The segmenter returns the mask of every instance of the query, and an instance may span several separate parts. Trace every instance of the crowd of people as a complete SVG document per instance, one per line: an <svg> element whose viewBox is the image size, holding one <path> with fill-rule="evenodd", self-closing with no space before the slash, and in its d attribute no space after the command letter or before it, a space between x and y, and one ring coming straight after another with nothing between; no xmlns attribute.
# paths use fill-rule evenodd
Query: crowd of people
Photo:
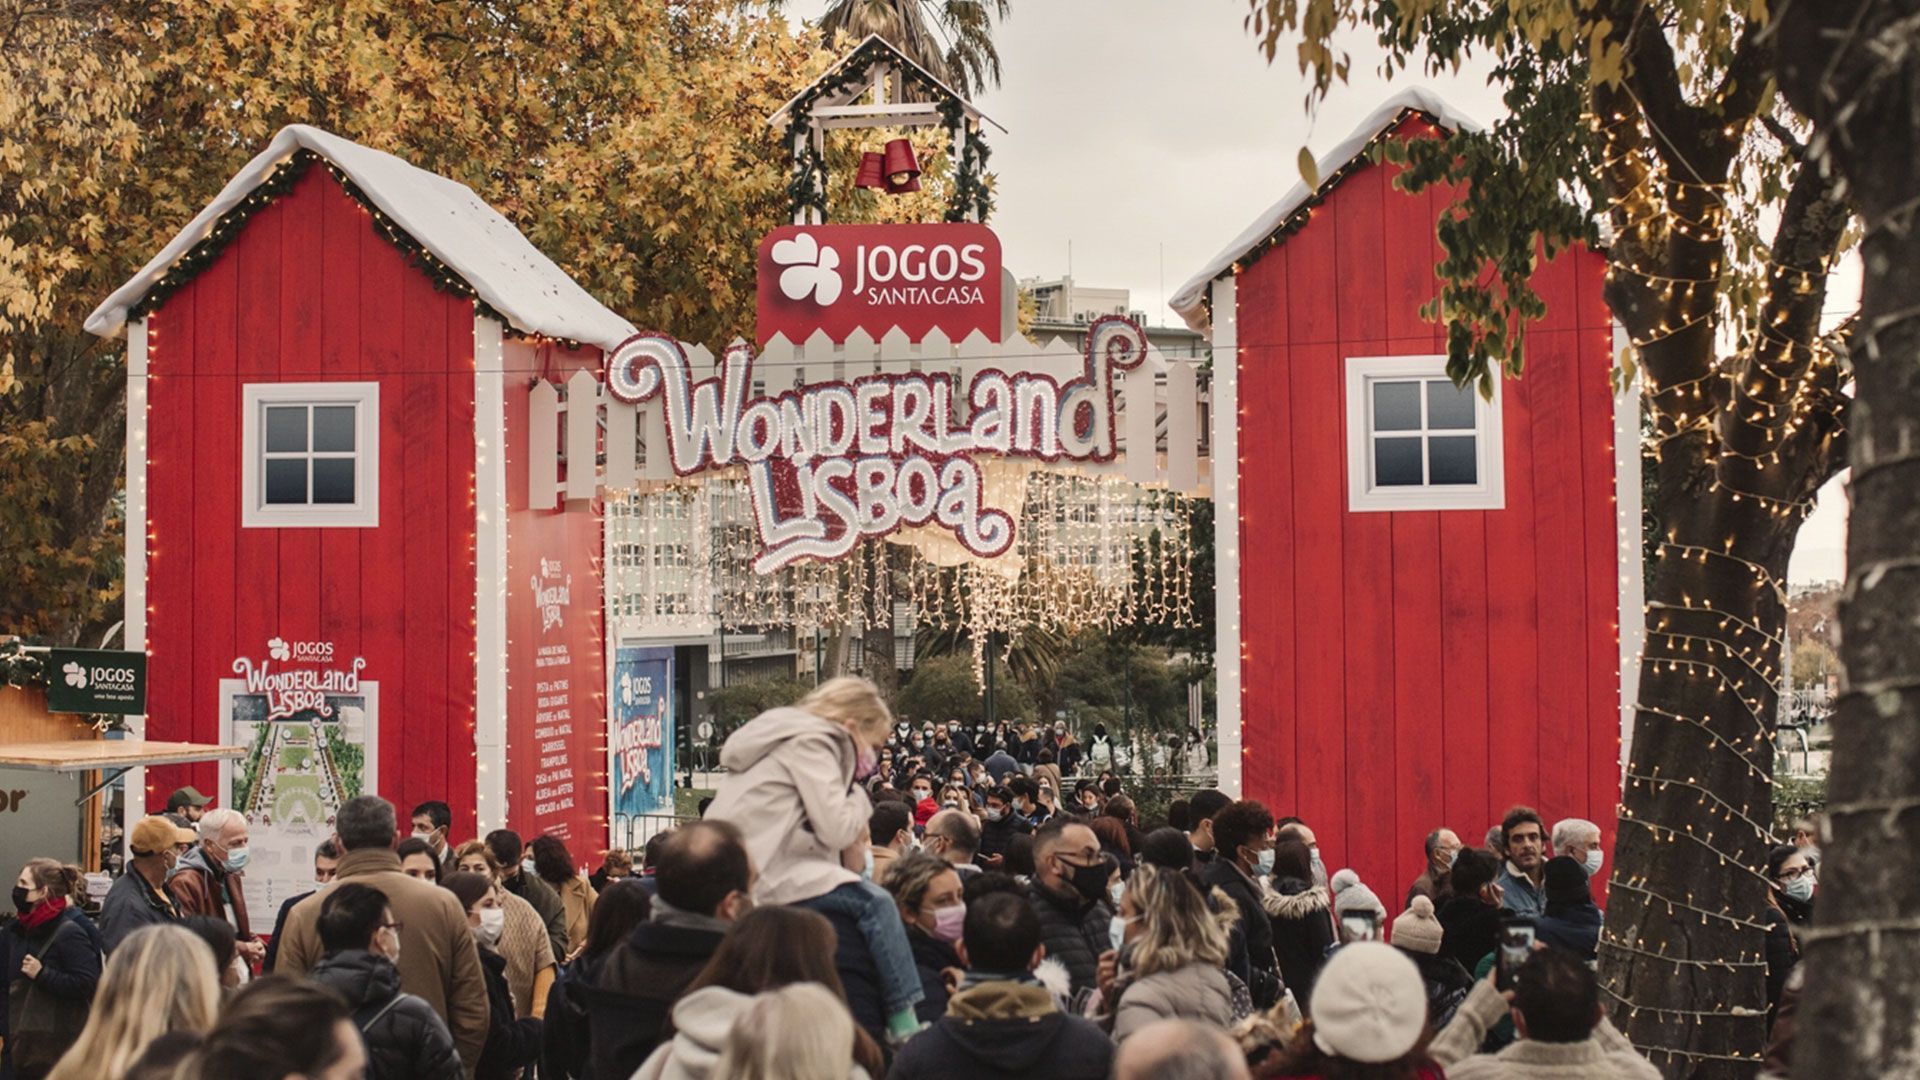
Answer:
<svg viewBox="0 0 1920 1080"><path fill-rule="evenodd" d="M1589 884L1607 860L1600 827L1513 807L1476 847L1445 827L1423 837L1420 871L1391 906L1350 868L1329 873L1310 823L1210 789L1185 794L1149 830L1114 770L1113 745L1102 728L1083 746L1066 726L899 724L870 683L839 678L738 728L721 751L726 774L700 818L653 836L641 852L611 851L586 875L561 839L497 831L459 843L445 802L415 805L405 835L394 805L370 794L345 802L314 858L314 891L285 901L264 938L244 906L248 821L188 789L128 832L129 865L90 918L78 869L44 858L26 864L13 890L15 917L0 933L8 1000L0 1046L0 1080L285 1080L291 1078L610 1080L933 1080L967 1077L1156 1080L1190 1077L1489 1078L1658 1077L1608 1020L1594 969L1602 918ZM1810 832L1769 858L1768 989L1787 1029L1798 936L1810 921L1818 861Z"/></svg>

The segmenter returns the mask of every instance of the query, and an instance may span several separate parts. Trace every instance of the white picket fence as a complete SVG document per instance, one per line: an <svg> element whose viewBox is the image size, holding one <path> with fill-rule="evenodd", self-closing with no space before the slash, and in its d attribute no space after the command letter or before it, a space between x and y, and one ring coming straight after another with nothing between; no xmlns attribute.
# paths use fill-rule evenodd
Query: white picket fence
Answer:
<svg viewBox="0 0 1920 1080"><path fill-rule="evenodd" d="M529 446L554 448L554 453L530 453L527 477L528 506L550 510L565 501L591 500L599 489L617 491L675 478L667 452L664 412L657 399L635 407L611 397L596 374L579 370L562 386L541 380L529 397ZM1057 339L1043 345L1021 336L996 344L978 332L956 343L937 330L915 344L897 327L877 341L859 330L843 344L832 343L822 331L798 345L777 335L755 356L749 399L821 382L850 381L869 374L945 371L954 375L956 422L962 423L973 379L984 370L1045 373L1063 383L1084 372L1084 355L1069 342ZM1116 375L1117 455L1113 462L1034 462L1039 467L1121 477L1133 482L1201 496L1210 492L1211 464L1201 455L1203 423L1199 360L1169 359L1150 347L1145 364ZM717 361L709 348L684 344L695 382L714 376ZM596 467L570 467L584 461Z"/></svg>

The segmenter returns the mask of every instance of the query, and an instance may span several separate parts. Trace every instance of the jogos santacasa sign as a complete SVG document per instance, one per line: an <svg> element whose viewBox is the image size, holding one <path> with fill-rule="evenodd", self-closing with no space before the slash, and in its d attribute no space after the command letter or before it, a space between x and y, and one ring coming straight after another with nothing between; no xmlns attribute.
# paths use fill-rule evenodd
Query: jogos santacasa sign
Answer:
<svg viewBox="0 0 1920 1080"><path fill-rule="evenodd" d="M954 342L977 330L996 343L1002 337L1001 250L997 236L985 225L966 223L789 226L776 229L761 240L758 255L756 342L763 345L779 333L798 345L820 330L838 344L859 329L878 339L897 326L916 342L938 327Z"/></svg>
<svg viewBox="0 0 1920 1080"><path fill-rule="evenodd" d="M1013 546L1017 508L986 506L979 458L1109 462L1116 456L1115 378L1145 359L1147 342L1137 323L1111 316L1090 325L1082 372L1063 382L1042 372L979 371L964 392L951 372L899 372L812 384L773 396L745 397L752 382L753 350L739 344L725 351L714 377L695 381L682 345L670 336L642 332L624 342L607 361L606 384L610 395L630 404L661 400L673 472L686 478L714 469L745 467L761 547L753 568L766 574L801 559L831 560L846 555L861 539L930 524L949 530L972 555L987 558L1003 555Z"/></svg>

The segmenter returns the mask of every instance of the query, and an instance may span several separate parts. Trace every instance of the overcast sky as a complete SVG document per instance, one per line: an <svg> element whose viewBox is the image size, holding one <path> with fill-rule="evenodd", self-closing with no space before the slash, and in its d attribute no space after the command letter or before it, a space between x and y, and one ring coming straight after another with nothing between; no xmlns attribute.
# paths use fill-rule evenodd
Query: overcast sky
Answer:
<svg viewBox="0 0 1920 1080"><path fill-rule="evenodd" d="M1006 267L1018 277L1056 277L1070 272L1082 286L1125 287L1151 323L1180 323L1163 301L1299 179L1296 157L1302 144L1324 154L1409 79L1404 73L1391 85L1375 75L1377 55L1364 38L1352 39L1353 75L1311 116L1305 108L1305 83L1288 48L1269 66L1243 27L1246 0L1017 0L1014 15L996 30L1005 79L975 102L1009 132L990 132L991 166L998 179L993 225L1003 244ZM1821 506L1804 528L1791 575L1795 581L1842 577L1845 501L1837 483L1823 493ZM1420 80L1469 116L1490 120L1502 110L1481 69ZM789 0L790 18L814 18L827 0Z"/></svg>

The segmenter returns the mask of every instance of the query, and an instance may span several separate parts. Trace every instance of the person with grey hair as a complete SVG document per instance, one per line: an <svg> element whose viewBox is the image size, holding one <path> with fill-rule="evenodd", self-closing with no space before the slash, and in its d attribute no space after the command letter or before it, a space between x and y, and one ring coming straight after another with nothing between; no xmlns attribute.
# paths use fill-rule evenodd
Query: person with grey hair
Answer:
<svg viewBox="0 0 1920 1080"><path fill-rule="evenodd" d="M394 806L378 796L364 795L348 801L336 811L334 841L342 852L334 882L322 887L290 911L276 971L293 975L306 975L326 953L317 927L324 903L339 883L352 881L383 892L399 927L397 967L402 991L424 999L447 1024L467 1073L471 1075L485 1045L490 1020L487 983L469 925L466 908L447 890L405 874L394 848L399 833Z"/></svg>
<svg viewBox="0 0 1920 1080"><path fill-rule="evenodd" d="M932 816L927 823L922 846L926 852L947 862L958 874L963 881L982 870L973 862L981 846L981 827L976 817L967 810L945 809Z"/></svg>
<svg viewBox="0 0 1920 1080"><path fill-rule="evenodd" d="M243 888L244 870L250 857L248 821L243 814L230 808L218 808L205 812L195 827L198 842L176 862L165 883L182 919L201 914L229 921L234 925L241 955L251 964L263 959L266 947L252 931Z"/></svg>
<svg viewBox="0 0 1920 1080"><path fill-rule="evenodd" d="M1424 843L1426 863L1422 873L1408 889L1405 904L1410 907L1415 896L1426 896L1435 907L1453 895L1451 872L1453 861L1463 846L1460 837L1452 830L1443 826L1428 833Z"/></svg>
<svg viewBox="0 0 1920 1080"><path fill-rule="evenodd" d="M1147 1025L1120 1044L1114 1063L1114 1080L1247 1080L1250 1074L1242 1051L1225 1030L1215 1026L1185 1019L1166 1019Z"/></svg>
<svg viewBox="0 0 1920 1080"><path fill-rule="evenodd" d="M1604 861L1601 829L1594 823L1580 818L1566 818L1555 823L1550 833L1553 855L1569 857L1580 863L1589 879L1599 873Z"/></svg>

